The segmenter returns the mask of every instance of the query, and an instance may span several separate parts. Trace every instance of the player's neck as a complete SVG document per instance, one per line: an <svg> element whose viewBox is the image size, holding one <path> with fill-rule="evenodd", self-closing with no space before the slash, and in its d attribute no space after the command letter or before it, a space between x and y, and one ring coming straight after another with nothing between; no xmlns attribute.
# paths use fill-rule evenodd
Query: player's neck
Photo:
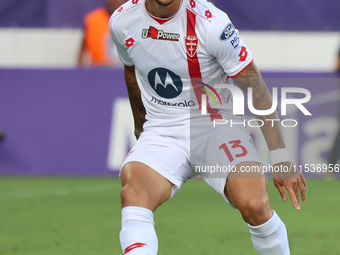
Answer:
<svg viewBox="0 0 340 255"><path fill-rule="evenodd" d="M160 18L168 18L173 16L179 10L180 6L182 0L146 0L146 7L149 13L154 16Z"/></svg>

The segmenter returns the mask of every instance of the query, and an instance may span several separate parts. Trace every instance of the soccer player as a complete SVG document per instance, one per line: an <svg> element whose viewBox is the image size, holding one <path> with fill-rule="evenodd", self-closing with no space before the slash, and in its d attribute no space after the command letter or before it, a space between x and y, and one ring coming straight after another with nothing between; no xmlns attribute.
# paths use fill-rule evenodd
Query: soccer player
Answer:
<svg viewBox="0 0 340 255"><path fill-rule="evenodd" d="M233 80L244 91L252 87L254 107L259 110L271 109L271 96L254 62L250 51L240 37L239 33L226 14L205 0L130 0L115 11L110 20L110 31L125 69L125 78L135 123L135 134L138 140L122 164L120 175L123 188L121 192L122 212L122 227L120 238L123 253L131 255L142 254L157 254L158 242L154 226L153 213L156 208L173 196L182 186L185 181L199 174L213 188L222 195L226 202L238 210L249 227L254 248L258 254L269 255L290 254L286 229L284 224L276 213L270 208L266 186L266 176L261 172L251 173L243 170L249 167L261 168L261 162L248 131L243 125L245 116L233 115L231 94L229 90L214 88L215 84L232 84ZM272 114L256 117L265 123L261 128L271 153L272 166L288 168L287 172L280 171L273 173L274 183L282 196L283 202L287 200L287 191L295 209L300 210L300 189L302 201L306 201L306 182L302 174L294 169L289 159L278 122L264 121L268 119L279 119L276 111ZM196 172L198 166L232 166L235 171L215 175L205 172ZM214 121L218 119L240 124L231 126L223 125L213 126ZM206 95L216 92L218 104ZM207 113L202 115L203 108L206 99Z"/></svg>

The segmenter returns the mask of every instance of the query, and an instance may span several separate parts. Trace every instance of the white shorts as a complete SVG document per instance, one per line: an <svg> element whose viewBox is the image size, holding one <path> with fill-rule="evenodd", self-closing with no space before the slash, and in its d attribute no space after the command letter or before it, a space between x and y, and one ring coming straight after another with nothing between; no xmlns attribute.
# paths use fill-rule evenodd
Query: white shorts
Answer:
<svg viewBox="0 0 340 255"><path fill-rule="evenodd" d="M201 175L205 182L221 195L229 205L233 206L225 196L224 191L228 174L239 163L249 161L262 163L255 148L248 129L244 128L230 128L223 127L207 129L200 131L189 130L182 127L181 129L171 128L174 136L165 136L151 130L144 131L124 161L121 168L129 162L137 161L142 163L153 169L169 181L174 184L171 197L178 192L187 180L196 176Z"/></svg>

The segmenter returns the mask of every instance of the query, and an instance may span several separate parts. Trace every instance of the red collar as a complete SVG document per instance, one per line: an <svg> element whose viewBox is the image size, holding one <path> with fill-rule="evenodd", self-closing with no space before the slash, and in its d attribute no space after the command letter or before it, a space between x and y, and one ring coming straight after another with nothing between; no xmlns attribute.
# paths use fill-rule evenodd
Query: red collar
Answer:
<svg viewBox="0 0 340 255"><path fill-rule="evenodd" d="M162 25L167 22L169 21L177 15L177 13L172 16L173 17L165 18L159 18L152 15L147 11L148 15L156 21L161 25ZM181 1L181 5L183 4L183 0ZM180 7L181 9L181 6Z"/></svg>
<svg viewBox="0 0 340 255"><path fill-rule="evenodd" d="M172 19L176 14L173 16L172 17L163 19L164 18L158 18L152 15L148 12L147 12L149 16L159 23L161 25Z"/></svg>

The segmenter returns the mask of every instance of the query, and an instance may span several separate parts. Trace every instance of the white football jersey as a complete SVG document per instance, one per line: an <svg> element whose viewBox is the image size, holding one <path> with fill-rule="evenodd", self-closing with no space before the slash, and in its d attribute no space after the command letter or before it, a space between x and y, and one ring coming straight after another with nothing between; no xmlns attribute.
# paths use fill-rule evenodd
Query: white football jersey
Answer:
<svg viewBox="0 0 340 255"><path fill-rule="evenodd" d="M232 116L232 97L229 89L214 89L215 84L232 83L230 78L236 76L252 62L252 55L240 37L239 33L226 14L205 0L183 0L177 13L169 19L162 19L156 18L149 14L145 6L145 0L130 0L115 11L112 16L109 24L112 37L117 46L117 50L121 60L127 66L135 66L136 77L142 96L142 100L147 112L144 129L153 127L187 125L192 118L204 120L225 119ZM207 101L208 115L201 115L202 95L206 95Z"/></svg>

